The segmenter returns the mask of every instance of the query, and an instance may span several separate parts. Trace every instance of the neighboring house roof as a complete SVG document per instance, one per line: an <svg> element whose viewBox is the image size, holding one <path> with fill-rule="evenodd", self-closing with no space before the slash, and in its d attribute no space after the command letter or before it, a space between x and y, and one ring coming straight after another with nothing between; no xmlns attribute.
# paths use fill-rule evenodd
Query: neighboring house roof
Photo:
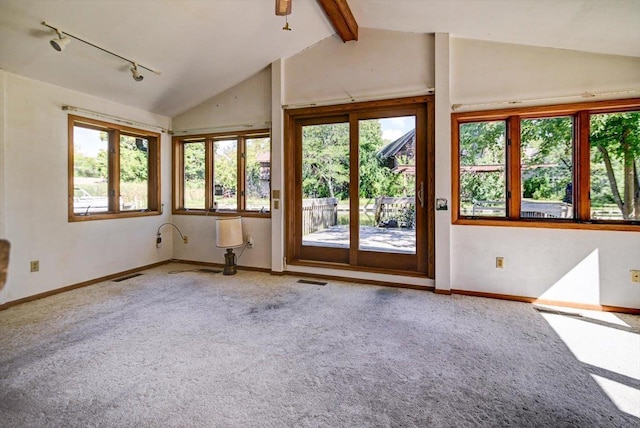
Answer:
<svg viewBox="0 0 640 428"><path fill-rule="evenodd" d="M388 158L393 157L400 152L409 144L413 143L415 139L415 128L402 136L396 140L386 145L379 150L377 155L384 159Z"/></svg>

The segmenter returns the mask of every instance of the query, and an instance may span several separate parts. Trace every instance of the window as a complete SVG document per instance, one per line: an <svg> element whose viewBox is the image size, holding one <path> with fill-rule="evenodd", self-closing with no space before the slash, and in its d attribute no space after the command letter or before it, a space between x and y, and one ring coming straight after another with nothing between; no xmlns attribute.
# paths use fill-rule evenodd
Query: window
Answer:
<svg viewBox="0 0 640 428"><path fill-rule="evenodd" d="M218 214L242 212L246 216L268 216L270 208L270 139L268 129L246 133L216 134L179 137L174 138L174 177L175 187L173 209L174 214L186 214L205 215L214 210Z"/></svg>
<svg viewBox="0 0 640 428"><path fill-rule="evenodd" d="M135 129L81 117L69 115L69 221L79 221L151 215L160 215L160 188L159 184L160 164L159 134L143 130Z"/></svg>
<svg viewBox="0 0 640 428"><path fill-rule="evenodd" d="M640 99L452 114L453 171L453 221L458 224L528 225L529 226L639 230L640 220Z"/></svg>

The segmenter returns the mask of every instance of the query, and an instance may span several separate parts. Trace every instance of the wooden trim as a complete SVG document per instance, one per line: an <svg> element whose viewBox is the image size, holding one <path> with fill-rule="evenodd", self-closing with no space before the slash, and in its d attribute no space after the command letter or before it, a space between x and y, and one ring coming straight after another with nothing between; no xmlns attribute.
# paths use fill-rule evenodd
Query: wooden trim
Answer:
<svg viewBox="0 0 640 428"><path fill-rule="evenodd" d="M511 116L507 122L507 140L505 143L505 180L507 196L507 212L507 217L514 219L520 219L521 203L521 148L520 141L521 135L520 116Z"/></svg>
<svg viewBox="0 0 640 428"><path fill-rule="evenodd" d="M228 217L226 216L235 217L240 216L244 217L259 218L263 218L268 219L272 217L270 212L265 213L261 213L257 211L212 211L200 209L183 209L173 211L174 215L196 216L213 217Z"/></svg>
<svg viewBox="0 0 640 428"><path fill-rule="evenodd" d="M123 218L144 217L161 215L162 211L146 210L144 211L122 211L117 213L109 212L75 216L68 221L73 222L79 222L99 220L105 220Z"/></svg>
<svg viewBox="0 0 640 428"><path fill-rule="evenodd" d="M344 42L358 40L358 25L352 13L346 0L318 0L319 4L324 11L331 24L342 40Z"/></svg>
<svg viewBox="0 0 640 428"><path fill-rule="evenodd" d="M19 299L5 303L0 306L0 310L4 310L10 307L40 299L65 292L95 284L142 271L167 264L171 262L171 260L166 260L164 261L158 262L132 269L113 274L63 287L45 292Z"/></svg>
<svg viewBox="0 0 640 428"><path fill-rule="evenodd" d="M172 141L172 203L171 208L173 214L179 207L184 205L184 145L178 143L178 138L173 136Z"/></svg>
<svg viewBox="0 0 640 428"><path fill-rule="evenodd" d="M109 186L108 195L109 211L113 213L120 213L120 205L119 201L120 197L120 134L119 130L109 130L109 151L110 155L108 159L109 165L109 179L108 177Z"/></svg>
<svg viewBox="0 0 640 428"><path fill-rule="evenodd" d="M452 114L451 123L451 203L451 223L454 224L459 220L460 216L460 144L459 140L460 136L460 125Z"/></svg>
<svg viewBox="0 0 640 428"><path fill-rule="evenodd" d="M161 161L160 151L161 141L161 136L157 137L148 137L148 195L155 194L153 198L148 198L148 208L153 211L162 211L161 203L162 205L161 188L161 173L160 169Z"/></svg>
<svg viewBox="0 0 640 428"><path fill-rule="evenodd" d="M582 221L589 221L591 216L590 209L590 147L589 136L590 138L590 116L588 111L582 111L577 114L576 122L574 121L575 168L574 177L575 183L573 191L573 200L576 204L574 217ZM577 192L577 189L587 189L587 191Z"/></svg>
<svg viewBox="0 0 640 428"><path fill-rule="evenodd" d="M67 216L68 222L74 221L75 216L74 211L74 198L75 194L74 185L74 166L75 162L74 157L75 152L74 149L74 116L68 116L68 173L67 177L68 185L68 207Z"/></svg>
<svg viewBox="0 0 640 428"><path fill-rule="evenodd" d="M298 256L297 253L296 236L297 218L295 213L300 211L295 209L295 193L297 188L296 184L298 156L298 151L295 146L295 141L298 137L298 126L292 118L289 112L286 109L283 113L283 144L284 152L283 157L284 185L284 194L282 200L285 206L280 208L285 208L283 213L284 221L284 254L287 259L291 260Z"/></svg>
<svg viewBox="0 0 640 428"><path fill-rule="evenodd" d="M604 305L597 305L572 302L559 301L542 299L531 297L503 294L480 292L468 290L452 289L451 293L456 294L477 297L489 298L503 300L507 300L535 304L565 307L580 309L608 312L615 312L636 315L640 315L640 308L633 308Z"/></svg>
<svg viewBox="0 0 640 428"><path fill-rule="evenodd" d="M427 195L424 196L427 200L427 210L426 214L427 218L426 232L427 252L426 270L428 278L435 279L435 264L436 260L435 239L435 184L436 180L435 167L435 159L436 155L435 146L435 103L427 103L426 114L426 142L427 158L426 167Z"/></svg>
<svg viewBox="0 0 640 428"><path fill-rule="evenodd" d="M322 115L333 115L354 113L363 110L369 111L377 109L385 110L394 107L407 107L434 102L434 95L421 95L419 96L397 98L382 100L347 103L324 106L314 106L289 109L285 108L285 113L292 118L297 119L311 116L316 117Z"/></svg>
<svg viewBox="0 0 640 428"><path fill-rule="evenodd" d="M451 290L441 289L437 289L437 288L434 290L435 294L446 295L452 295L452 291Z"/></svg>
<svg viewBox="0 0 640 428"><path fill-rule="evenodd" d="M536 219L527 220L523 219L518 220L481 218L483 219L467 218L459 218L453 221L453 225L487 226L510 227L526 227L535 228L589 230L604 230L615 231L640 232L640 224L630 223L610 223L593 221L591 222L577 222L571 219L563 220L553 220L551 219L543 221Z"/></svg>
<svg viewBox="0 0 640 428"><path fill-rule="evenodd" d="M207 211L211 210L216 202L215 197L215 172L214 168L215 162L215 146L212 138L206 138L204 142L205 153L204 154L205 178L205 203L204 210Z"/></svg>
<svg viewBox="0 0 640 428"><path fill-rule="evenodd" d="M429 291L434 291L435 287L431 286L422 286L410 284L403 284L387 281L354 278L332 275L319 274L299 272L289 271L285 271L276 273L281 275L312 278L340 281L355 284L374 285L401 288ZM272 274L276 274L273 271Z"/></svg>
<svg viewBox="0 0 640 428"><path fill-rule="evenodd" d="M359 119L356 114L352 113L349 116L349 212L350 216L349 225L350 238L348 263L352 265L358 265L360 252L359 245L360 232L359 223L360 215L359 198L360 176L360 144Z"/></svg>

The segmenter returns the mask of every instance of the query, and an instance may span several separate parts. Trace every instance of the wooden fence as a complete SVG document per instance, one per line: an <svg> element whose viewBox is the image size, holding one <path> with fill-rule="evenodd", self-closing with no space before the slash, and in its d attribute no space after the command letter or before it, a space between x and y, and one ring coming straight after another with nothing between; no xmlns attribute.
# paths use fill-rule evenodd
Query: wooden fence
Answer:
<svg viewBox="0 0 640 428"><path fill-rule="evenodd" d="M374 224L378 226L390 220L399 218L409 209L415 206L415 197L392 197L382 196L376 198L374 210L375 212Z"/></svg>
<svg viewBox="0 0 640 428"><path fill-rule="evenodd" d="M302 199L302 220L303 236L334 226L338 224L338 202L337 198L318 198L314 199Z"/></svg>

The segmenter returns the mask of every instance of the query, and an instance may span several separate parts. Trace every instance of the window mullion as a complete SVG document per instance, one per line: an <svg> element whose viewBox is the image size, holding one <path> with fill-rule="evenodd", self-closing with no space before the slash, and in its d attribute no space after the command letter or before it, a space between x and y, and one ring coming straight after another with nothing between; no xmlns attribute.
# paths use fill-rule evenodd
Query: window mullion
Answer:
<svg viewBox="0 0 640 428"><path fill-rule="evenodd" d="M507 167L508 175L507 186L508 208L507 217L511 219L520 219L521 195L521 146L520 142L521 124L519 116L511 116L508 120L508 128L507 161Z"/></svg>
<svg viewBox="0 0 640 428"><path fill-rule="evenodd" d="M349 206L350 217L349 224L350 230L349 261L350 265L358 265L359 233L359 160L360 156L359 151L359 121L356 112L349 114L349 136L350 142L349 157L350 163L349 167L350 171L349 178Z"/></svg>
<svg viewBox="0 0 640 428"><path fill-rule="evenodd" d="M210 210L213 206L215 202L215 198L214 194L215 190L214 181L214 140L210 138L205 140L205 210Z"/></svg>
<svg viewBox="0 0 640 428"><path fill-rule="evenodd" d="M115 213L120 211L119 201L120 197L120 131L117 129L109 131L109 189L108 193L109 203L109 210Z"/></svg>
<svg viewBox="0 0 640 428"><path fill-rule="evenodd" d="M589 112L585 110L577 113L576 118L577 122L576 131L575 155L576 159L576 185L573 190L573 195L576 207L576 218L581 221L590 221L590 149L589 144L590 122L590 116Z"/></svg>
<svg viewBox="0 0 640 428"><path fill-rule="evenodd" d="M246 174L245 176L246 168L246 136L239 136L237 140L236 153L237 151L237 169L236 194L238 211L245 211L246 207L246 187L245 182Z"/></svg>

